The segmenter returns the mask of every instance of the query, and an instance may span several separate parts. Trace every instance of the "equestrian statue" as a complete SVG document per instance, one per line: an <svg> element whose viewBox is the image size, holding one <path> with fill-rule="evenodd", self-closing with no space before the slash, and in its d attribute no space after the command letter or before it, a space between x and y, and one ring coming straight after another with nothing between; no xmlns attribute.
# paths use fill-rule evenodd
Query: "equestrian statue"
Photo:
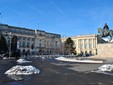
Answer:
<svg viewBox="0 0 113 85"><path fill-rule="evenodd" d="M103 30L102 28L98 28L98 32L100 35L99 34L101 40L103 37L108 37L109 36L110 37L108 42L110 42L112 40L113 34L113 30L109 30L109 28L107 24L105 22L104 28L103 26Z"/></svg>

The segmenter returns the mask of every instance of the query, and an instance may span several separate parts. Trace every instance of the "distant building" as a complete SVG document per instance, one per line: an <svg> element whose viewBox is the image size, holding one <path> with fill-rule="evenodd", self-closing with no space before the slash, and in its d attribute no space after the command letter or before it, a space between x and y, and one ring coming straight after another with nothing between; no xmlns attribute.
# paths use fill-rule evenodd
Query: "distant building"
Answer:
<svg viewBox="0 0 113 85"><path fill-rule="evenodd" d="M96 55L97 53L97 44L98 44L100 40L98 35L96 34L92 34L90 35L86 35L74 36L70 38L74 41L74 47L76 47L75 51L76 51L77 54L83 53L84 54L91 54ZM64 46L63 45L67 38L63 38L61 39L62 41L62 53L63 51Z"/></svg>
<svg viewBox="0 0 113 85"><path fill-rule="evenodd" d="M36 30L25 28L20 27L10 26L6 24L0 24L0 31L3 33L7 32L7 33L11 32L13 36L14 35L17 36L18 41L17 42L17 49L18 49L22 52L20 53L27 52L39 54L51 54L60 53L61 51L60 52L61 46L61 35L59 34L50 33L40 30Z"/></svg>

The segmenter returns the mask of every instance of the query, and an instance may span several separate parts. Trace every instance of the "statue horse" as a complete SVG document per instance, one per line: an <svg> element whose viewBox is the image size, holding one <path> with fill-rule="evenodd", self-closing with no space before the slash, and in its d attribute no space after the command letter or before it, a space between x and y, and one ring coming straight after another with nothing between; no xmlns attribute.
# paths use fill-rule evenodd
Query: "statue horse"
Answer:
<svg viewBox="0 0 113 85"><path fill-rule="evenodd" d="M98 28L98 32L100 35L101 40L103 36L104 37L108 37L109 35L110 38L108 42L110 42L112 40L113 34L113 30L106 29Z"/></svg>

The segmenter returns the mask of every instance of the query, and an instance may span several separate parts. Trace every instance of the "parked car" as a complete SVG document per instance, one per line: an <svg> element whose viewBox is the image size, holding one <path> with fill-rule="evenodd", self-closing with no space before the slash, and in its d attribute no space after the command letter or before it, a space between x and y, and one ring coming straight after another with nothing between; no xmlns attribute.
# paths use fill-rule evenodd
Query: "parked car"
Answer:
<svg viewBox="0 0 113 85"><path fill-rule="evenodd" d="M15 52L11 52L10 57L15 57L13 58L19 59L21 56L19 52L17 51ZM2 57L2 58L6 57L7 59L9 56L9 52L7 52L3 54Z"/></svg>

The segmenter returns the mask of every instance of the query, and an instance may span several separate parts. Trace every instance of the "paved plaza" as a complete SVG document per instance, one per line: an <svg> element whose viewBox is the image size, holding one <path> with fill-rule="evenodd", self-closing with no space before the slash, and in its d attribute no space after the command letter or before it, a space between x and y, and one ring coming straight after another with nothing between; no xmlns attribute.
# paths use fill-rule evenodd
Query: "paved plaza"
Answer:
<svg viewBox="0 0 113 85"><path fill-rule="evenodd" d="M0 67L1 65L0 72L0 85L112 85L113 83L113 76L109 75L102 74L91 72L91 70L94 70L98 68L101 64L88 64L72 63L66 63L55 61L49 61L45 60L41 61L43 60L36 58L38 59L28 59L33 62L29 64L31 65L39 69L40 69L40 73L35 75L23 76L12 76L16 78L18 78L22 77L21 78L23 79L18 81L16 80L15 80L9 76L8 76L4 74L6 70L7 70L16 65L17 65L17 64L16 60L0 60Z"/></svg>

